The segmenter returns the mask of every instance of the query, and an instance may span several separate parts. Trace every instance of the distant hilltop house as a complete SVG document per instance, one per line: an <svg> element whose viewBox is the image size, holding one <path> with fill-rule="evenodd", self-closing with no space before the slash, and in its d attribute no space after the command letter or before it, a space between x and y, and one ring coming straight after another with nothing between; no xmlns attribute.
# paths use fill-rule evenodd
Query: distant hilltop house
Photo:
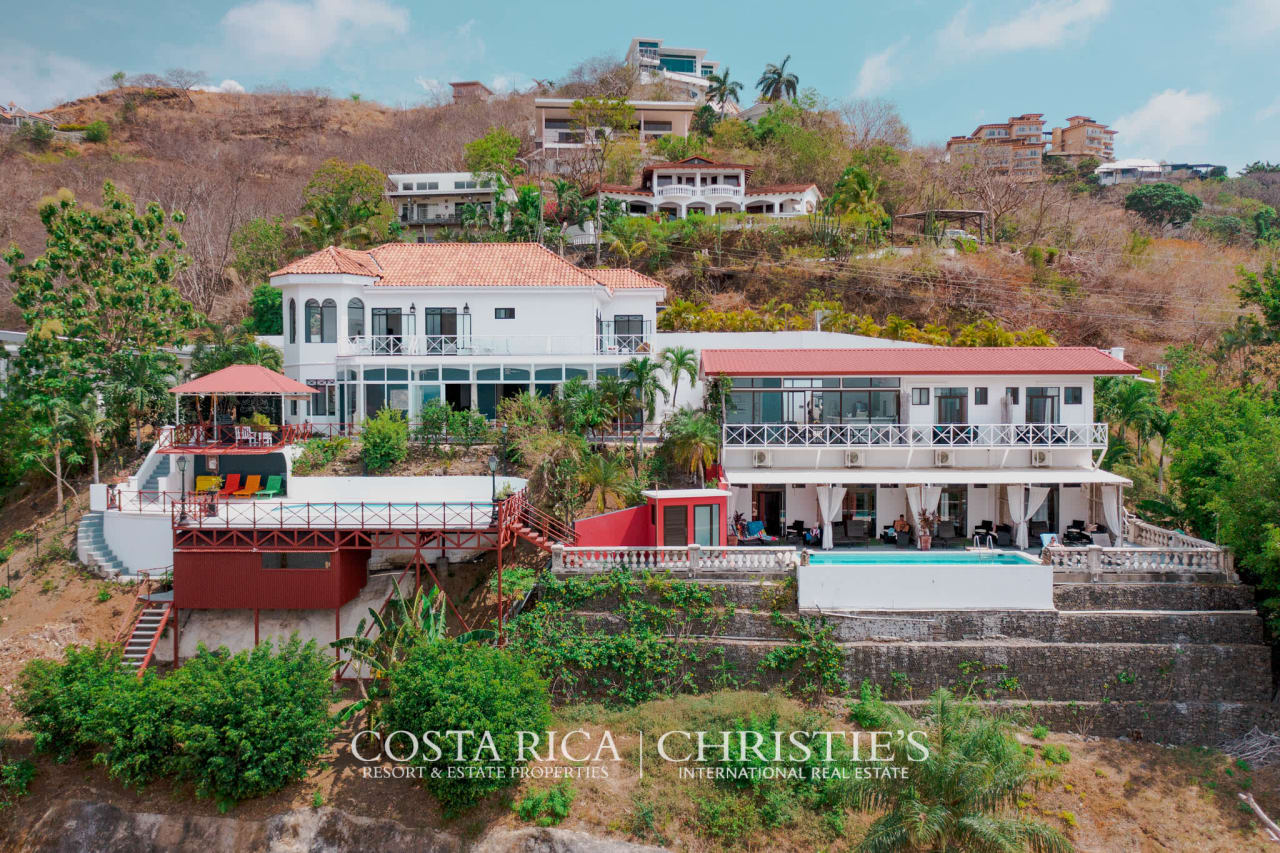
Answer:
<svg viewBox="0 0 1280 853"><path fill-rule="evenodd" d="M14 130L25 125L44 125L54 129L57 124L56 120L41 113L33 113L21 108L11 101L5 106L0 104L0 128Z"/></svg>
<svg viewBox="0 0 1280 853"><path fill-rule="evenodd" d="M396 213L398 220L410 235L407 239L412 242L428 242L441 228L460 226L466 205L473 204L490 211L495 201L496 189L492 183L470 172L438 172L434 173L396 173L387 175L392 188L387 191L387 197ZM514 193L509 187L504 193L504 200L514 200Z"/></svg>
<svg viewBox="0 0 1280 853"><path fill-rule="evenodd" d="M599 194L622 202L630 215L658 215L673 219L683 219L693 212L708 215L724 213L756 213L779 217L801 216L813 213L823 198L815 183L753 186L748 182L754 168L748 165L720 162L697 156L675 162L657 163L643 167L640 186L632 187L605 184L600 186Z"/></svg>
<svg viewBox="0 0 1280 853"><path fill-rule="evenodd" d="M460 81L451 83L453 103L458 104L483 102L489 100L494 94L489 88L479 81Z"/></svg>
<svg viewBox="0 0 1280 853"><path fill-rule="evenodd" d="M548 172L565 172L594 145L593 134L576 125L572 118L571 109L574 102L573 98L535 98L535 122L531 131L533 138L534 158L542 162ZM688 136L698 103L691 101L666 101L628 100L634 112L634 126L637 136L643 144L666 135Z"/></svg>
<svg viewBox="0 0 1280 853"><path fill-rule="evenodd" d="M996 171L1021 180L1037 180L1041 178L1046 157L1075 162L1092 157L1104 162L1114 158L1114 138L1116 131L1086 116L1077 115L1068 118L1066 126L1044 130L1044 113L1029 113L1011 117L1007 122L980 124L971 134L951 137L946 144L947 158L953 161L980 163Z"/></svg>
<svg viewBox="0 0 1280 853"><path fill-rule="evenodd" d="M707 78L718 71L719 63L705 58L707 51L702 49L666 47L661 39L636 38L632 40L626 55L626 64L640 71L640 82L652 84L665 83L682 88L682 95L694 100L705 98L709 85Z"/></svg>
<svg viewBox="0 0 1280 853"><path fill-rule="evenodd" d="M1180 180L1201 179L1226 175L1227 166L1205 163L1171 163L1142 158L1127 158L1117 161L1104 163L1095 170L1100 185L1107 186L1122 184L1145 183Z"/></svg>

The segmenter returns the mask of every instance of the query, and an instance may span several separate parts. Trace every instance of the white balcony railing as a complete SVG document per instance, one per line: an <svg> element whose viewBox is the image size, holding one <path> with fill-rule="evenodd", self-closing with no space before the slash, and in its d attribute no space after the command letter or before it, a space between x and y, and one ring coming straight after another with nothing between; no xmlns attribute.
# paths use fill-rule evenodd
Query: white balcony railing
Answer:
<svg viewBox="0 0 1280 853"><path fill-rule="evenodd" d="M558 572L590 574L618 570L684 573L695 575L700 572L791 573L801 561L801 554L794 547L714 546L638 547L593 547L565 546L557 544L552 547L552 570Z"/></svg>
<svg viewBox="0 0 1280 853"><path fill-rule="evenodd" d="M740 187L719 184L700 187L689 185L678 185L674 184L658 187L655 192L656 197L663 198L683 198L720 197L741 198L744 190Z"/></svg>
<svg viewBox="0 0 1280 853"><path fill-rule="evenodd" d="M645 352L651 349L650 335L644 333L615 333L600 335L450 336L367 335L350 337L338 342L338 356L458 356L515 355L606 355Z"/></svg>
<svg viewBox="0 0 1280 853"><path fill-rule="evenodd" d="M696 197L699 195L698 188L689 185L671 184L673 185L661 186L656 189L655 195L660 198L681 198Z"/></svg>
<svg viewBox="0 0 1280 853"><path fill-rule="evenodd" d="M1085 424L958 424L936 425L866 424L727 424L723 426L723 444L725 448L788 447L831 447L835 448L892 447L923 448L1060 447L1106 449L1108 439L1108 426L1104 423Z"/></svg>

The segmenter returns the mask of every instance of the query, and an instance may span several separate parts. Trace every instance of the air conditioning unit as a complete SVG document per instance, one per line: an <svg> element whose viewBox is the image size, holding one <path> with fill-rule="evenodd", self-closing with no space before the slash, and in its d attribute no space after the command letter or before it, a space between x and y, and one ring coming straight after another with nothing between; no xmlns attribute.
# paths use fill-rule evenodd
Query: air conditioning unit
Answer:
<svg viewBox="0 0 1280 853"><path fill-rule="evenodd" d="M1044 468L1051 467L1052 463L1052 455L1050 450L1040 449L1033 449L1031 452L1031 466L1037 468Z"/></svg>
<svg viewBox="0 0 1280 853"><path fill-rule="evenodd" d="M856 468L863 467L864 463L864 458L863 451L859 450L846 450L844 453L844 464L846 468Z"/></svg>
<svg viewBox="0 0 1280 853"><path fill-rule="evenodd" d="M772 467L773 461L772 456L772 452L768 450L754 450L752 457L752 463L754 468L767 468Z"/></svg>
<svg viewBox="0 0 1280 853"><path fill-rule="evenodd" d="M954 451L950 450L936 450L934 453L934 466L939 468L954 467Z"/></svg>

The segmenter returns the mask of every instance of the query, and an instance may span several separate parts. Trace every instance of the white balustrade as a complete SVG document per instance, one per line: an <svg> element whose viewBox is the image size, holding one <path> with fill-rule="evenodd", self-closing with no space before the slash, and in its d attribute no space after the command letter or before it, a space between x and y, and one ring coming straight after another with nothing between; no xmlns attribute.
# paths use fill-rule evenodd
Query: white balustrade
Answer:
<svg viewBox="0 0 1280 853"><path fill-rule="evenodd" d="M1105 423L1067 424L948 424L926 425L884 424L821 424L726 424L723 428L723 446L728 447L917 447L925 448L1044 447L1106 448L1109 429Z"/></svg>
<svg viewBox="0 0 1280 853"><path fill-rule="evenodd" d="M1230 576L1232 572L1232 556L1229 551L1215 547L1206 548L1144 547L1111 547L1093 546L1079 547L1049 546L1042 550L1042 559L1056 571L1085 572L1100 578L1108 574L1137 573L1163 573L1186 574L1216 573Z"/></svg>
<svg viewBox="0 0 1280 853"><path fill-rule="evenodd" d="M643 331L632 334L491 336L459 335L442 336L382 335L351 336L339 342L338 356L385 355L396 356L573 355L584 355L621 352L632 353L642 351L649 343L649 335Z"/></svg>
<svg viewBox="0 0 1280 853"><path fill-rule="evenodd" d="M594 573L618 570L662 572L666 571L693 574L705 571L716 572L768 573L791 572L800 563L800 552L791 547L732 547L691 545L686 547L598 547L557 545L552 548L552 570L573 573Z"/></svg>

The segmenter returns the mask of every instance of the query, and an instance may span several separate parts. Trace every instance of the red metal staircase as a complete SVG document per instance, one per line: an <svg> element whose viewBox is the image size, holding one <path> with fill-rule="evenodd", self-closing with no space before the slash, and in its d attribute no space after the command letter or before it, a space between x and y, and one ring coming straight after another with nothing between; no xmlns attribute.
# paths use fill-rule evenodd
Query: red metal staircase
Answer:
<svg viewBox="0 0 1280 853"><path fill-rule="evenodd" d="M140 679L152 660L159 638L173 616L172 601L148 601L141 611L124 646L123 662L127 666L136 668Z"/></svg>
<svg viewBox="0 0 1280 853"><path fill-rule="evenodd" d="M501 518L500 523L517 536L545 551L550 551L554 544L573 545L576 541L576 531L572 526L533 505L529 500L525 491L521 491L504 501L500 509Z"/></svg>

